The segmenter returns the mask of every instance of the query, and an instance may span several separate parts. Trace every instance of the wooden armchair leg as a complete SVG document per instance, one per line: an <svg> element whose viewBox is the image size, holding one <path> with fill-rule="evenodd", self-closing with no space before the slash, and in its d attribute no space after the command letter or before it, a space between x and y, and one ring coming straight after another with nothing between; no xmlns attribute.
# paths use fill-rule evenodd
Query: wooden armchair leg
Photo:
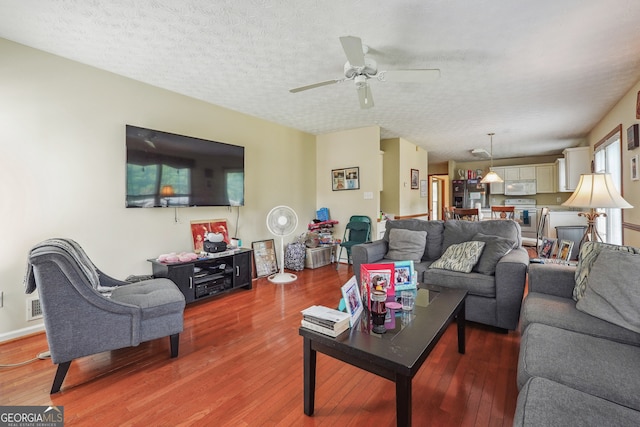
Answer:
<svg viewBox="0 0 640 427"><path fill-rule="evenodd" d="M61 386L64 380L70 366L71 361L58 364L58 366L52 387L50 394L54 394L60 391Z"/></svg>
<svg viewBox="0 0 640 427"><path fill-rule="evenodd" d="M172 358L174 358L178 356L179 348L179 334L174 334L170 336L171 357Z"/></svg>

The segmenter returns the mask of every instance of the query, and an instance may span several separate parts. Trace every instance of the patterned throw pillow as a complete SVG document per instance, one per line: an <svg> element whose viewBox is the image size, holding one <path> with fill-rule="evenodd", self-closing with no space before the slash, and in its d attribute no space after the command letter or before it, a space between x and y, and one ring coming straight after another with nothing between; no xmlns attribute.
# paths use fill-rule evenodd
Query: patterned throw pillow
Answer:
<svg viewBox="0 0 640 427"><path fill-rule="evenodd" d="M467 273L471 272L478 261L486 242L474 241L470 241L449 246L441 257L429 266L429 268L434 268L454 271Z"/></svg>
<svg viewBox="0 0 640 427"><path fill-rule="evenodd" d="M579 254L578 261L575 273L575 286L573 292L573 299L578 302L584 295L587 285L587 279L593 265L602 250L619 251L628 252L634 254L640 254L640 248L637 248L629 246L623 246L599 242L586 242L581 246Z"/></svg>

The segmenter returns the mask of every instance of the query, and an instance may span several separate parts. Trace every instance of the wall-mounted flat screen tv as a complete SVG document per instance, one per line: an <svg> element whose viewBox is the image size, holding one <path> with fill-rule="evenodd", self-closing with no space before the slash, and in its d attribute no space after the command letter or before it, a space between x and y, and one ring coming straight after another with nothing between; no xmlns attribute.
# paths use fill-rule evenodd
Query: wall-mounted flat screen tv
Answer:
<svg viewBox="0 0 640 427"><path fill-rule="evenodd" d="M128 125L126 125L126 208L146 207L234 206L244 206L244 147Z"/></svg>

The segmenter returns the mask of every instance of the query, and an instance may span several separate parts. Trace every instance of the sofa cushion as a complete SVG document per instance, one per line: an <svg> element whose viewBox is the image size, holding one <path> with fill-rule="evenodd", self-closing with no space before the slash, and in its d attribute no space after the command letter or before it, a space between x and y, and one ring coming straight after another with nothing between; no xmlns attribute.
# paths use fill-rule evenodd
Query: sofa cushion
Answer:
<svg viewBox="0 0 640 427"><path fill-rule="evenodd" d="M539 323L543 324L616 341L640 346L640 335L634 332L588 314L576 309L576 302L570 297L563 297L536 292L529 292L523 304L521 316L521 332L525 331L529 324Z"/></svg>
<svg viewBox="0 0 640 427"><path fill-rule="evenodd" d="M485 242L475 241L466 242L449 246L441 257L429 266L430 270L434 268L466 273L470 273L478 261L485 245Z"/></svg>
<svg viewBox="0 0 640 427"><path fill-rule="evenodd" d="M386 230L383 239L388 242L389 240L389 234L391 230L395 228L418 231L427 231L425 250L421 260L425 261L438 259L442 254L442 245L444 226L444 222L437 220L428 221L416 219L403 219L399 220L386 220Z"/></svg>
<svg viewBox="0 0 640 427"><path fill-rule="evenodd" d="M518 223L512 220L497 220L475 221L451 220L445 222L442 249L444 252L450 245L472 240L477 233L502 237L514 241L514 248L522 246L521 229Z"/></svg>
<svg viewBox="0 0 640 427"><path fill-rule="evenodd" d="M586 290L583 296L577 303L577 309L596 317L631 330L640 333L640 286L637 281L640 276L640 255L623 252L605 251L601 252L591 267L591 271L587 278Z"/></svg>
<svg viewBox="0 0 640 427"><path fill-rule="evenodd" d="M640 409L640 395L637 391L640 380L640 347L629 345L536 323L529 325L522 336L517 374L517 383L520 390L531 377L543 377L581 391L637 410Z"/></svg>
<svg viewBox="0 0 640 427"><path fill-rule="evenodd" d="M543 378L536 377L529 380L519 393L514 417L513 426L605 426L609 425L624 426L633 426L640 425L640 412L571 388L559 383Z"/></svg>
<svg viewBox="0 0 640 427"><path fill-rule="evenodd" d="M428 233L425 231L417 231L395 228L390 230L389 237L388 251L385 258L397 261L411 260L412 261L419 262L423 257Z"/></svg>
<svg viewBox="0 0 640 427"><path fill-rule="evenodd" d="M627 252L635 254L640 254L640 248L610 244L601 242L586 242L581 246L578 258L578 262L575 273L575 285L573 293L573 298L577 301L583 296L586 289L587 278L595 261L602 250Z"/></svg>
<svg viewBox="0 0 640 427"><path fill-rule="evenodd" d="M469 273L458 272L434 268L428 268L422 276L422 283L431 284L454 289L464 289L468 291L470 295L474 295L492 299L496 298L496 291L495 276L491 276L473 272ZM490 301L485 301L482 307L483 310L489 310ZM467 314L472 306L467 301Z"/></svg>
<svg viewBox="0 0 640 427"><path fill-rule="evenodd" d="M491 275L495 274L496 265L501 258L513 249L515 242L509 239L497 236L486 235L481 233L476 233L471 240L485 242L485 246L477 263L472 270L482 274Z"/></svg>

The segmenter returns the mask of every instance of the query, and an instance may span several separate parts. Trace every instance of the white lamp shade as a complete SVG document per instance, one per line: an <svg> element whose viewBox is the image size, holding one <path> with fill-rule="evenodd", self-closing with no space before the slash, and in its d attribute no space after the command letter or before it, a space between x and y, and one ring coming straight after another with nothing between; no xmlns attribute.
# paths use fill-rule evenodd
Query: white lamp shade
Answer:
<svg viewBox="0 0 640 427"><path fill-rule="evenodd" d="M498 183L503 182L503 180L496 172L492 171L488 173L482 178L481 183Z"/></svg>
<svg viewBox="0 0 640 427"><path fill-rule="evenodd" d="M633 206L623 199L616 189L610 174L606 173L594 173L590 174L585 174L581 175L577 188L567 201L561 205L565 206L583 208L632 208Z"/></svg>

